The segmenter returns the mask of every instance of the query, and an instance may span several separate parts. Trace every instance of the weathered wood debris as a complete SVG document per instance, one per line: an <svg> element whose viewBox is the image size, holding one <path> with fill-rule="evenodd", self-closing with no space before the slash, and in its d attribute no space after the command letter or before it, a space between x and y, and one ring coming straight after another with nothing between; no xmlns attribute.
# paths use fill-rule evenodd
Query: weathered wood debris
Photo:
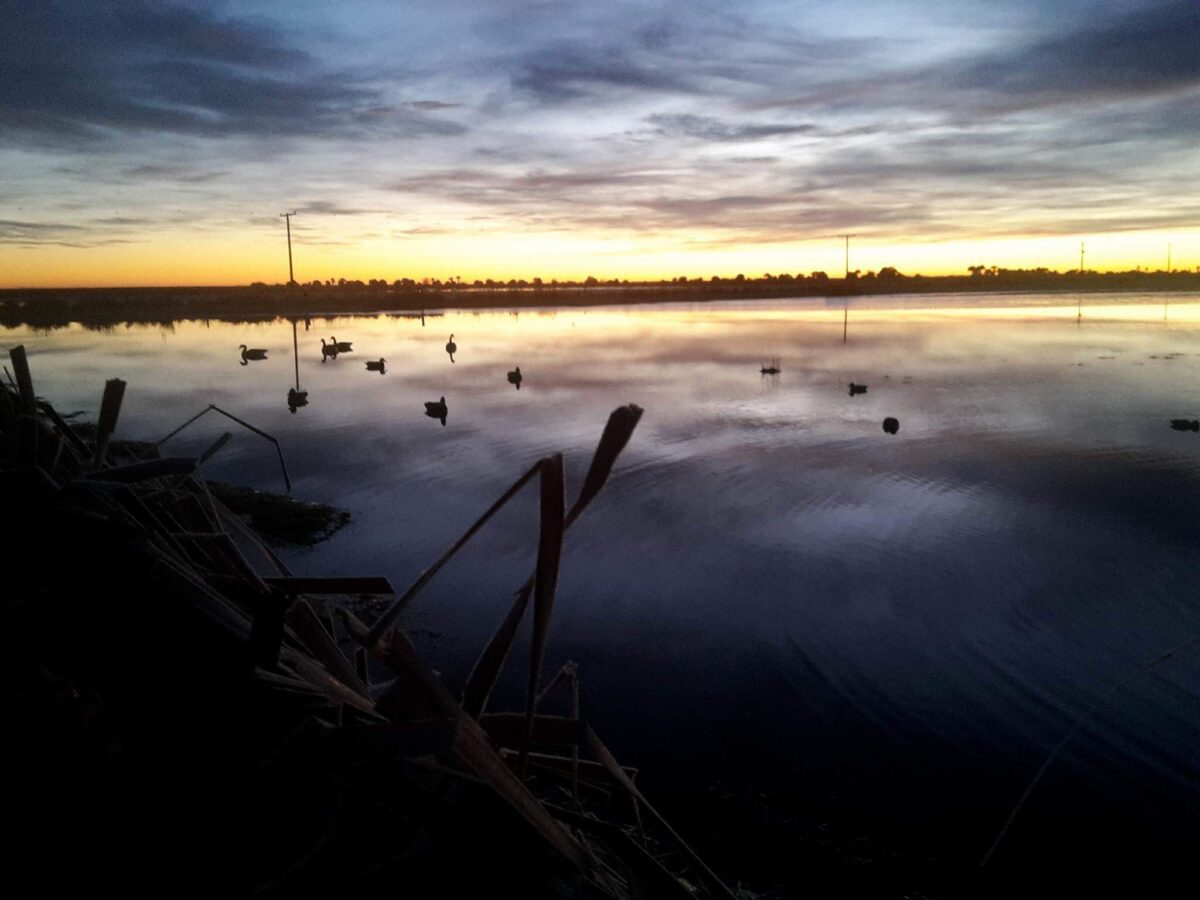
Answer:
<svg viewBox="0 0 1200 900"><path fill-rule="evenodd" d="M570 663L546 681L541 670L565 533L601 489L641 415L637 406L621 407L610 416L578 500L566 509L561 455L541 459L372 623L361 621L336 598L394 597L384 577L298 577L207 488L202 464L228 437L199 457L161 457L148 445L115 441L125 383L108 381L95 429L75 429L36 394L24 348L11 350L12 374L0 387L0 494L3 498L3 676L8 726L4 740L10 877L47 892L64 887L275 895L383 887L404 896L641 897L732 897L731 892L655 810L581 715L576 668ZM539 482L541 519L536 571L514 596L512 606L480 657L459 700L421 660L399 621L405 606L486 520L526 484ZM524 710L496 713L487 703L530 605L534 629Z"/></svg>

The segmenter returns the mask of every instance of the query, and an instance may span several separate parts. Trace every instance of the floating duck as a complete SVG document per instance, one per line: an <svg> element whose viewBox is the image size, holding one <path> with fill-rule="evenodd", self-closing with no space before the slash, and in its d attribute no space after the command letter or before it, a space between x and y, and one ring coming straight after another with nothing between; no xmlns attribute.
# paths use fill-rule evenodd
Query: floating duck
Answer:
<svg viewBox="0 0 1200 900"><path fill-rule="evenodd" d="M781 368L777 365L772 364L768 366L762 366L760 370L762 375L775 375L780 374Z"/></svg>
<svg viewBox="0 0 1200 900"><path fill-rule="evenodd" d="M864 384L859 384L852 382L848 385L849 389L849 395L852 396L859 394L866 393L868 390L868 386Z"/></svg>
<svg viewBox="0 0 1200 900"><path fill-rule="evenodd" d="M383 373L386 371L385 365L386 361L383 357L376 361L366 361L365 365L367 370Z"/></svg>
<svg viewBox="0 0 1200 900"><path fill-rule="evenodd" d="M432 418L439 419L445 427L448 410L444 396L438 401L425 401L425 414Z"/></svg>
<svg viewBox="0 0 1200 900"><path fill-rule="evenodd" d="M307 397L309 392L289 389L287 399L287 404L290 412L294 414L299 407L307 406L308 402Z"/></svg>
<svg viewBox="0 0 1200 900"><path fill-rule="evenodd" d="M244 344L240 345L241 355L241 365L247 365L250 360L266 360L268 350L260 348L249 348Z"/></svg>
<svg viewBox="0 0 1200 900"><path fill-rule="evenodd" d="M523 377L518 365L514 370L507 373L507 379L508 383L513 384L519 391Z"/></svg>
<svg viewBox="0 0 1200 900"><path fill-rule="evenodd" d="M893 435L897 433L899 429L899 420L893 417L888 417L883 420L882 427L886 433Z"/></svg>
<svg viewBox="0 0 1200 900"><path fill-rule="evenodd" d="M450 356L451 362L454 363L453 355L458 349L456 344L454 341L454 336L452 333L448 342L445 346L446 351Z"/></svg>
<svg viewBox="0 0 1200 900"><path fill-rule="evenodd" d="M1200 420L1172 419L1170 424L1172 429L1180 431L1187 431L1200 432Z"/></svg>
<svg viewBox="0 0 1200 900"><path fill-rule="evenodd" d="M338 353L348 352L352 352L352 342L338 342L335 336L332 340L335 347Z"/></svg>
<svg viewBox="0 0 1200 900"><path fill-rule="evenodd" d="M329 344L328 346L323 338L321 339L322 349L322 361L324 362L326 358L336 358L338 351L336 344Z"/></svg>

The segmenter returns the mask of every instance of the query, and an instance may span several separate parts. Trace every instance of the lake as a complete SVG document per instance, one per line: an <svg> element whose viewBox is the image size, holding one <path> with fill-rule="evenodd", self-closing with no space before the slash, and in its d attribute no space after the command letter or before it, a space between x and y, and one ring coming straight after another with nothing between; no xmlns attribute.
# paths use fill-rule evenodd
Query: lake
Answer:
<svg viewBox="0 0 1200 900"><path fill-rule="evenodd" d="M573 658L580 664L584 714L684 834L751 887L796 886L811 873L932 889L973 873L1038 769L1068 735L988 864L1005 874L1182 866L1200 838L1200 594L1200 434L1170 429L1171 418L1200 418L1200 295L1163 297L1106 295L1068 296L874 297L852 302L811 300L323 318L297 323L282 321L0 331L5 345L26 344L37 390L61 410L96 415L105 378L128 380L118 437L156 440L212 402L278 437L298 498L338 504L354 521L323 544L282 554L297 573L384 575L406 587L537 457L562 450L571 502L610 410L631 402L646 410L607 487L568 536L545 671ZM403 622L455 692L535 560L537 491L529 491L487 527L412 604ZM235 439L205 466L211 477L281 491L279 463L267 442L210 413L164 446L164 453L196 454L229 428ZM495 705L519 704L525 657L514 652ZM354 350L324 361L319 340L335 336ZM267 359L242 365L239 344L268 349ZM291 412L286 399L297 378L309 404ZM446 401L446 423L425 416L424 401ZM505 377L518 364L524 376L519 391ZM385 373L367 371L364 361L384 357ZM899 419L899 433L884 433L884 417Z"/></svg>

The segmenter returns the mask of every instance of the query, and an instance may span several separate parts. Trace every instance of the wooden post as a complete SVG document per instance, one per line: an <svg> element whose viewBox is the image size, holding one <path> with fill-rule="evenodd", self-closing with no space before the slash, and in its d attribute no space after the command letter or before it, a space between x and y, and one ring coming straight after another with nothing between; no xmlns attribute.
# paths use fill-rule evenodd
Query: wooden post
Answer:
<svg viewBox="0 0 1200 900"><path fill-rule="evenodd" d="M96 447L93 462L93 468L98 469L103 465L106 451L111 436L115 431L121 408L126 382L120 379L111 379L106 382L97 427Z"/></svg>
<svg viewBox="0 0 1200 900"><path fill-rule="evenodd" d="M14 367L14 372L21 398L24 413L28 415L35 415L37 410L36 400L26 353L24 345L20 345L10 350L10 357Z"/></svg>

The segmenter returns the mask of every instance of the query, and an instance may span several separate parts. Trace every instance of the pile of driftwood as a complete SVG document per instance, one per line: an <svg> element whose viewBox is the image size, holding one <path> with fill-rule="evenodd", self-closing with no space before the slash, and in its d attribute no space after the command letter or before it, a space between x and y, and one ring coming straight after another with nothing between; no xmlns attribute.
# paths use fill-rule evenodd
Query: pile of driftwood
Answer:
<svg viewBox="0 0 1200 900"><path fill-rule="evenodd" d="M12 372L0 388L0 486L3 492L3 681L9 725L4 743L10 879L31 880L42 891L65 888L281 894L382 886L406 896L639 897L731 897L731 893L655 810L581 716L574 665L543 680L542 663L565 532L600 491L642 413L632 405L611 414L578 500L566 509L561 455L538 460L446 554L397 597L386 579L295 577L257 535L209 492L201 465L228 437L197 458L161 457L148 445L114 441L125 383L108 381L95 428L75 428L36 394L23 347L11 351ZM461 701L422 662L400 624L403 608L490 516L533 480L541 489L538 565L474 667ZM530 605L534 629L524 710L489 712L487 702ZM372 624L359 620L336 598L395 597Z"/></svg>

